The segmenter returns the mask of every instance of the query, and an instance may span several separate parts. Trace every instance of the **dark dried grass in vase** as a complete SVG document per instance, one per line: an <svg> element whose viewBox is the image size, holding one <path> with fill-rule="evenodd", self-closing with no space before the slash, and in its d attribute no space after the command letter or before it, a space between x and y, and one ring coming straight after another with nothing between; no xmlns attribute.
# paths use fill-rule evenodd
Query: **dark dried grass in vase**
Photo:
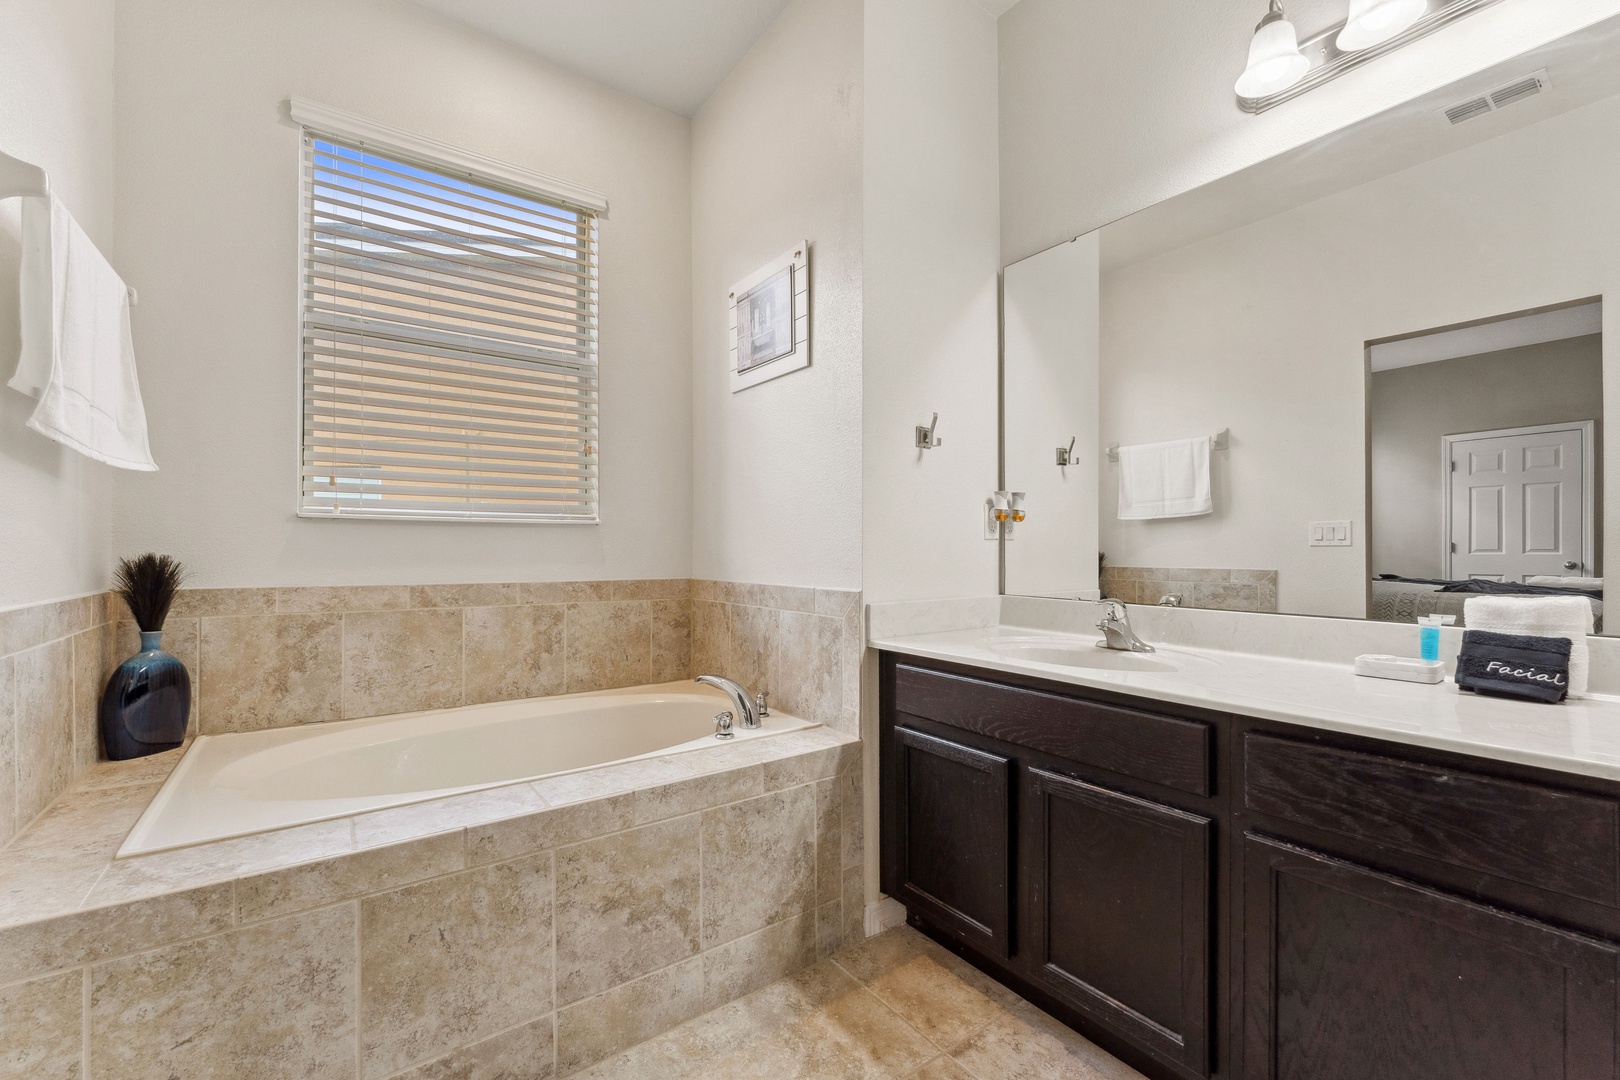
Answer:
<svg viewBox="0 0 1620 1080"><path fill-rule="evenodd" d="M114 590L125 602L141 632L160 632L185 577L184 567L171 556L148 553L139 556L119 560L114 577Z"/></svg>

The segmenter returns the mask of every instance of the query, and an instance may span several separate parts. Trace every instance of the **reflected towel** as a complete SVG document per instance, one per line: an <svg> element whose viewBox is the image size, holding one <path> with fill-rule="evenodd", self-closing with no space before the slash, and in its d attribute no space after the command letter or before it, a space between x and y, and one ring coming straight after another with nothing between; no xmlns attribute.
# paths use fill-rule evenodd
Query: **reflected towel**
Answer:
<svg viewBox="0 0 1620 1080"><path fill-rule="evenodd" d="M128 288L58 199L48 196L23 199L23 245L19 279L21 354L10 387L40 400L27 423L29 427L95 460L130 470L157 471L149 449L144 407L137 379L130 326Z"/></svg>
<svg viewBox="0 0 1620 1080"><path fill-rule="evenodd" d="M1212 513L1210 469L1211 439L1206 437L1121 447L1118 451L1119 461L1118 519L1139 520L1194 516Z"/></svg>
<svg viewBox="0 0 1620 1080"><path fill-rule="evenodd" d="M1571 646L1569 665L1569 697L1582 698L1587 691L1590 662L1587 636L1592 633L1594 616L1592 602L1584 596L1552 596L1477 596L1468 598L1464 607L1464 626L1470 630L1482 630L1505 634L1569 639Z"/></svg>

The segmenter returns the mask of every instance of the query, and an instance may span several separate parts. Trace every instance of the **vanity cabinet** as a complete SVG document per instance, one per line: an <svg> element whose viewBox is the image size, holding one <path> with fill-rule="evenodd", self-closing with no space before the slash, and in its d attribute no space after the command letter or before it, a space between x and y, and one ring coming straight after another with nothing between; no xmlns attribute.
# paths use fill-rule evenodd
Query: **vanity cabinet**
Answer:
<svg viewBox="0 0 1620 1080"><path fill-rule="evenodd" d="M880 666L883 889L906 904L911 922L1155 1080L1620 1080L1620 784L886 653Z"/></svg>

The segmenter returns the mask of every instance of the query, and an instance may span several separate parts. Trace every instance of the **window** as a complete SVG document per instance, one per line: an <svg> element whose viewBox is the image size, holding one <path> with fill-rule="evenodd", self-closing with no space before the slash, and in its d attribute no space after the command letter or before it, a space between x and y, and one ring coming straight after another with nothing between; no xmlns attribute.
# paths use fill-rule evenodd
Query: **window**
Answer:
<svg viewBox="0 0 1620 1080"><path fill-rule="evenodd" d="M596 212L460 169L350 138L332 137L305 126L302 236L302 429L300 514L305 516L591 522L597 517Z"/></svg>

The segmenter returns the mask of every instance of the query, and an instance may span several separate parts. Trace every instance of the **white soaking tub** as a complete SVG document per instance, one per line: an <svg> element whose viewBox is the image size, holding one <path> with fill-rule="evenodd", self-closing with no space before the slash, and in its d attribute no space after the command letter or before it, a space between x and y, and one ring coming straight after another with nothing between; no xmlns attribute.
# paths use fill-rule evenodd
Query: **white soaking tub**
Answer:
<svg viewBox="0 0 1620 1080"><path fill-rule="evenodd" d="M678 683L480 705L196 738L122 845L118 858L252 834L628 761L663 756L715 745L713 716L732 707L724 694L707 687ZM805 720L774 713L757 729L736 728L732 744L816 726Z"/></svg>

